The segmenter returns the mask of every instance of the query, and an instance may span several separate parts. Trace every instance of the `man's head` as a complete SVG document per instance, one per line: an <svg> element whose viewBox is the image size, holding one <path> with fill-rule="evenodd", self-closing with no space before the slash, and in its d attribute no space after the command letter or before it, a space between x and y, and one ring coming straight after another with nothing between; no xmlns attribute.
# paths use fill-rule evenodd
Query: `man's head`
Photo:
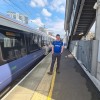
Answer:
<svg viewBox="0 0 100 100"><path fill-rule="evenodd" d="M56 36L56 40L60 40L60 35L58 33Z"/></svg>

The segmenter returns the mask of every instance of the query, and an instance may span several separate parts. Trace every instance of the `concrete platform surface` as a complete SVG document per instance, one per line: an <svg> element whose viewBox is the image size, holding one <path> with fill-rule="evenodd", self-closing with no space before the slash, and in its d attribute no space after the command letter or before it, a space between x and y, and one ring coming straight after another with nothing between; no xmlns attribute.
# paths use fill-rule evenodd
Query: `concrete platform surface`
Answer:
<svg viewBox="0 0 100 100"><path fill-rule="evenodd" d="M77 62L74 58L70 53L69 51L65 50L62 55L61 61L61 65L60 69L61 73L60 74L56 74L56 76L54 88L53 92L52 99L57 100L100 100L100 93L88 77Z"/></svg>
<svg viewBox="0 0 100 100"><path fill-rule="evenodd" d="M50 76L46 73L48 72L50 67L49 68L51 61L51 54L48 55L48 56L44 58L45 59L41 61L43 62L40 62L37 66L26 78L11 91L9 91L11 92L7 94L2 100L47 100L48 95L52 79L52 75Z"/></svg>

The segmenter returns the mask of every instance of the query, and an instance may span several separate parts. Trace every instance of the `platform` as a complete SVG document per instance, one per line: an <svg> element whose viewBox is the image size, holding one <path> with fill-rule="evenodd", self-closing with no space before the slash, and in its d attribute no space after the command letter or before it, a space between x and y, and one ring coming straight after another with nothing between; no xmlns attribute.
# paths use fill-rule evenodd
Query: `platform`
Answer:
<svg viewBox="0 0 100 100"><path fill-rule="evenodd" d="M100 93L89 78L78 63L75 58L71 55L69 51L65 50L62 55L61 63L61 67L60 69L61 73L56 75L55 84L54 86L52 98L55 100L100 100Z"/></svg>
<svg viewBox="0 0 100 100"><path fill-rule="evenodd" d="M61 61L60 74L56 74L55 70L53 75L48 75L47 72L49 71L51 60L51 54L50 54L43 59L30 73L26 76L25 77L19 84L15 86L15 88L8 93L2 100L100 100L100 93L97 89L92 82L85 73L75 59L70 53L68 50L64 50L63 54L62 55ZM55 66L56 68L56 63Z"/></svg>
<svg viewBox="0 0 100 100"><path fill-rule="evenodd" d="M14 89L9 92L2 100L45 100L47 99L50 87L52 78L52 76L50 76L46 73L49 71L49 67L51 62L51 54L48 55L37 65L35 67L28 75L24 77L20 83L14 87Z"/></svg>

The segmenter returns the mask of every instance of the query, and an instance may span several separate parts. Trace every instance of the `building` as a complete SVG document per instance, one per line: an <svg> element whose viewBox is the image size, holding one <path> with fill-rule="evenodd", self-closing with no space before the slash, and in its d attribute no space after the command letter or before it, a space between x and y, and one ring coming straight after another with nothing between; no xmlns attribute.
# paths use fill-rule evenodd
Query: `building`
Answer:
<svg viewBox="0 0 100 100"><path fill-rule="evenodd" d="M86 36L94 22L96 17L96 10L93 9L95 2L97 2L97 0L66 0L66 4L65 17L65 23L64 28L69 37L69 41L72 40L81 40L83 36Z"/></svg>
<svg viewBox="0 0 100 100"><path fill-rule="evenodd" d="M12 12L8 11L7 14L9 16L19 21L25 23L23 24L28 24L28 17L22 14L16 12Z"/></svg>
<svg viewBox="0 0 100 100"><path fill-rule="evenodd" d="M39 30L45 33L47 33L46 29L43 27L39 27Z"/></svg>

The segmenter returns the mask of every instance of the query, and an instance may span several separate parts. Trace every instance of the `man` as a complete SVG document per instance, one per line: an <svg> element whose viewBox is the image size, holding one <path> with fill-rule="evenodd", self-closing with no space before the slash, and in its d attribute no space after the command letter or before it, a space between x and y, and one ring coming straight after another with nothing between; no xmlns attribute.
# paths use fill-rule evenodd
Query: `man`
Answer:
<svg viewBox="0 0 100 100"><path fill-rule="evenodd" d="M60 65L61 54L63 51L63 43L60 39L60 35L58 34L56 35L56 39L57 40L53 41L52 46L52 61L50 69L50 73L49 71L48 74L51 75L53 74L53 70L56 59L57 59L57 65L56 72L59 73L60 73L59 69Z"/></svg>

